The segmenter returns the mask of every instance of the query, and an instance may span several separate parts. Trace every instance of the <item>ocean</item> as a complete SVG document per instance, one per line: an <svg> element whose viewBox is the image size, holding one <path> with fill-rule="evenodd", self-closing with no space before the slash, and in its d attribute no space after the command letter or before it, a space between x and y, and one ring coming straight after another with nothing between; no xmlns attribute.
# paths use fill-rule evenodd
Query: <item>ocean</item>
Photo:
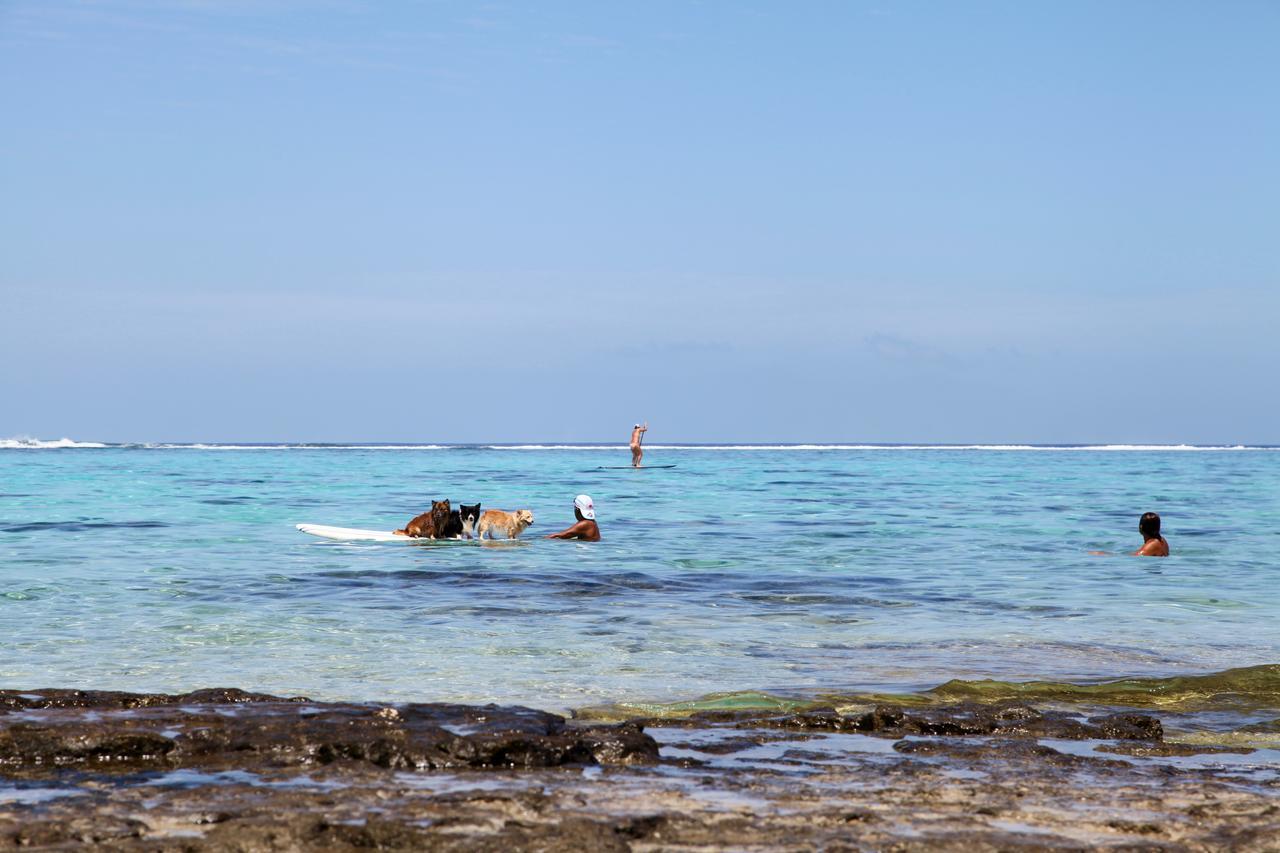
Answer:
<svg viewBox="0 0 1280 853"><path fill-rule="evenodd" d="M1166 703L1173 711L1202 712L1188 727L1231 729L1280 716L1280 452L1274 448L1198 447L651 446L644 461L676 468L630 471L624 446L267 445L116 445L8 440L0 444L0 688L63 687L177 692L216 685L333 700L497 702L557 711L609 707L668 709L868 695L1037 694L1059 701L1100 682L1130 678L1122 704ZM397 528L441 498L491 508L532 510L536 520L519 545L341 543L300 534L297 522L380 529ZM539 538L573 523L572 500L580 492L594 497L604 541L590 544ZM1137 559L1139 514L1160 512L1172 557Z"/></svg>

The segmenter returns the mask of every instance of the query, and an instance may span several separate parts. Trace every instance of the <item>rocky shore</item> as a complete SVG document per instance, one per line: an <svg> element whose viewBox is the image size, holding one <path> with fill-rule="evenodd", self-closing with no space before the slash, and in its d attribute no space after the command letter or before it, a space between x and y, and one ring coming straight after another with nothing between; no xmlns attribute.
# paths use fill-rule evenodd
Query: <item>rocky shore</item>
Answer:
<svg viewBox="0 0 1280 853"><path fill-rule="evenodd" d="M682 720L581 721L527 708L438 704L322 703L221 689L174 695L41 689L0 692L0 849L231 850L551 850L814 849L839 850L1280 850L1280 766L1241 752L1166 743L1160 720L1148 714L1120 713L1090 716L1007 702L905 710L887 706L782 714L742 711L695 714Z"/></svg>

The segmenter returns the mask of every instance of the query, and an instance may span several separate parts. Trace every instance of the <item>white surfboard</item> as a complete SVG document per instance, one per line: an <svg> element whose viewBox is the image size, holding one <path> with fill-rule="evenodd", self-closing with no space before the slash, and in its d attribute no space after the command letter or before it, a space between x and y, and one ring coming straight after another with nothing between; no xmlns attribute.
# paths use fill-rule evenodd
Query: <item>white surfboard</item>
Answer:
<svg viewBox="0 0 1280 853"><path fill-rule="evenodd" d="M438 540L398 535L390 531L384 531L339 527L304 523L295 525L296 529L307 534L337 541L403 543L424 546L434 546L449 547L453 546L510 547L518 547L530 544L523 539L442 539Z"/></svg>
<svg viewBox="0 0 1280 853"><path fill-rule="evenodd" d="M380 531L309 524L296 524L298 531L308 534L329 539L344 541L403 542L408 543L434 541L396 534L390 531Z"/></svg>

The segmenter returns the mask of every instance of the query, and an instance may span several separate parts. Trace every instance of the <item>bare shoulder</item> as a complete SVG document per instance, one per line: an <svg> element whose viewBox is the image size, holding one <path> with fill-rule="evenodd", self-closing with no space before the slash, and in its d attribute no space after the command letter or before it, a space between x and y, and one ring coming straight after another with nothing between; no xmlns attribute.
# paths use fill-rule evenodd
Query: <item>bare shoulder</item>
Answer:
<svg viewBox="0 0 1280 853"><path fill-rule="evenodd" d="M585 519L556 534L552 534L545 538L567 539L581 541L600 541L599 527L594 521Z"/></svg>
<svg viewBox="0 0 1280 853"><path fill-rule="evenodd" d="M1167 543L1163 538L1148 540L1135 554L1139 556L1168 556L1169 552L1169 548Z"/></svg>

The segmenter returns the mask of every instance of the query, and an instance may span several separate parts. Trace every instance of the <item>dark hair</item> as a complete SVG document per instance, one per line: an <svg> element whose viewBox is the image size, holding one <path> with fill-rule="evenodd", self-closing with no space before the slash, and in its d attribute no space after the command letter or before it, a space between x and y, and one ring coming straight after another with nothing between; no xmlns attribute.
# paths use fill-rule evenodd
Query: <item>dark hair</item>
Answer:
<svg viewBox="0 0 1280 853"><path fill-rule="evenodd" d="M1160 529L1161 523L1159 515L1153 512L1146 512L1141 516L1139 524L1139 530L1145 539L1160 538Z"/></svg>

